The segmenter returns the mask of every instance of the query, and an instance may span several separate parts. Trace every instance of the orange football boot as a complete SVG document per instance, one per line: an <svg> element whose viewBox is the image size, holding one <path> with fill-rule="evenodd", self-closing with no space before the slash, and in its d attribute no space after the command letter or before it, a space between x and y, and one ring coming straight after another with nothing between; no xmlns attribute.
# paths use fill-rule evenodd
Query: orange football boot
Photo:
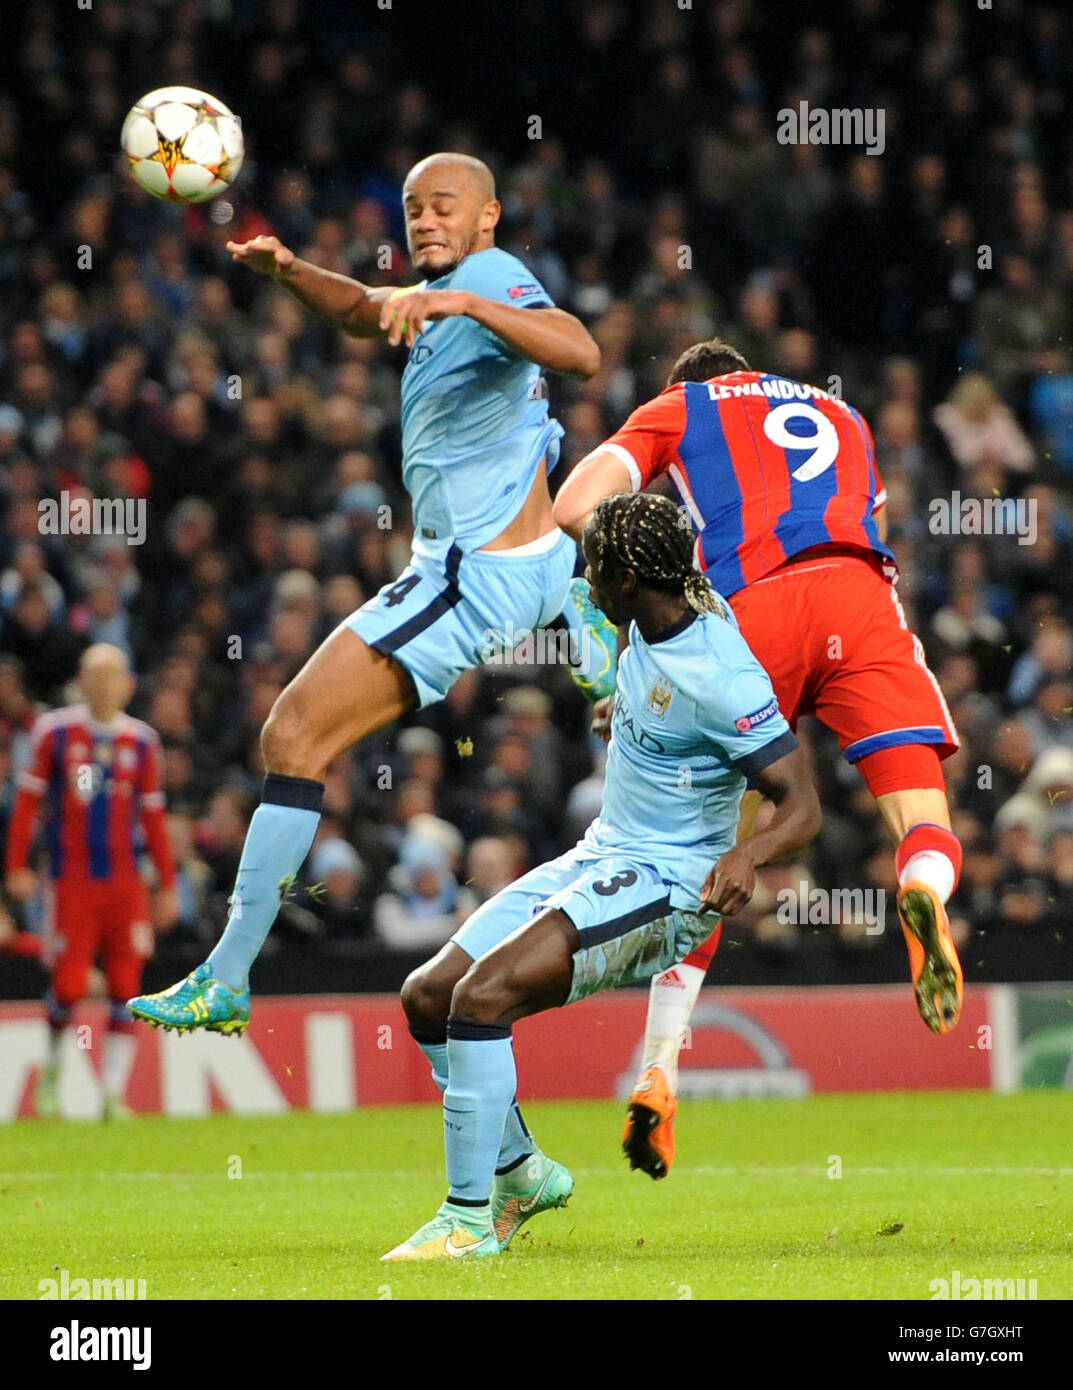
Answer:
<svg viewBox="0 0 1073 1390"><path fill-rule="evenodd" d="M920 881L910 880L899 889L897 903L899 915L908 949L918 1010L928 1027L937 1034L946 1034L954 1028L960 1015L963 995L963 971L950 931L947 913L934 890Z"/></svg>
<svg viewBox="0 0 1073 1390"><path fill-rule="evenodd" d="M653 1065L642 1074L628 1100L628 1113L623 1135L623 1151L629 1160L631 1170L640 1169L655 1180L665 1177L670 1170L675 1154L673 1123L678 1104L663 1067Z"/></svg>

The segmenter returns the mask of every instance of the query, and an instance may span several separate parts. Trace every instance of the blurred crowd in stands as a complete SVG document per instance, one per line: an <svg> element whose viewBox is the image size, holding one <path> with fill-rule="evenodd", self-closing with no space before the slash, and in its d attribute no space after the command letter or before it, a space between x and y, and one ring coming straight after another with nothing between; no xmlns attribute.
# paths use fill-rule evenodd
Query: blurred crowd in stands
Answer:
<svg viewBox="0 0 1073 1390"><path fill-rule="evenodd" d="M966 858L953 910L959 932L1058 930L1073 908L1073 14L1058 1L979 8L952 0L779 4L774 0L604 0L429 6L419 25L408 10L330 0L128 0L86 9L30 0L6 22L0 93L0 817L36 711L65 701L81 648L109 640L128 651L140 682L133 710L160 732L182 897L181 935L216 937L262 772L257 734L278 692L332 627L401 570L409 551L409 510L400 484L399 349L347 338L306 315L284 290L232 263L223 243L271 231L308 260L372 283L411 283L398 196L408 166L437 147L470 150L495 168L504 211L498 237L600 341L603 365L592 381L549 380L552 407L567 429L561 476L663 384L670 362L691 342L719 333L758 366L839 391L872 421L904 604L949 703L964 746L946 765ZM519 661L464 676L444 703L375 736L330 767L322 826L283 927L311 937L379 937L387 947L437 947L472 908L528 866L574 842L599 807L602 752L565 669ZM142 195L117 160L119 124L134 98L167 82L211 89L243 116L249 160L237 189L206 209L171 207ZM822 728L804 727L823 792L826 825L806 861L767 872L744 926L783 947L803 928L778 920L780 885L894 887L892 857L869 794ZM39 500L70 496L145 500L146 538L41 534ZM885 150L777 142L779 109L882 108ZM999 498L1027 503L1035 536L936 533L934 500Z"/></svg>

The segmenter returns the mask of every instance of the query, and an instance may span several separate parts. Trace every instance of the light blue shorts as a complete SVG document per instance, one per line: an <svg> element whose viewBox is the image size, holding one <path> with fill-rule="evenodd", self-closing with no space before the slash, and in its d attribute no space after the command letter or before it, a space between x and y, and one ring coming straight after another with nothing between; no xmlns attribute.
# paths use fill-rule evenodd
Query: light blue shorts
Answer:
<svg viewBox="0 0 1073 1390"><path fill-rule="evenodd" d="M555 622L564 609L577 558L576 543L564 532L550 549L535 555L516 556L508 552L462 551L453 544L442 560L414 552L405 571L347 619L344 624L356 632L370 647L395 659L412 675L421 707L440 701L463 672L484 663L497 652L522 642L528 633Z"/></svg>
<svg viewBox="0 0 1073 1390"><path fill-rule="evenodd" d="M680 962L712 933L719 917L673 909L670 899L672 888L652 865L614 853L596 859L579 846L527 873L483 904L450 939L475 960L481 959L517 931L524 929L534 916L550 908L564 911L578 931L583 945L574 955L573 981L568 1003L603 990L644 981Z"/></svg>

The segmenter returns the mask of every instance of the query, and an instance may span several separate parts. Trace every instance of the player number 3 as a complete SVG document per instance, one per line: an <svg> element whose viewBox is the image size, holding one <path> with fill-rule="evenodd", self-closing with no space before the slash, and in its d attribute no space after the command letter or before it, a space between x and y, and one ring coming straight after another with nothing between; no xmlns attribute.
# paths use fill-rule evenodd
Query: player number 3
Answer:
<svg viewBox="0 0 1073 1390"><path fill-rule="evenodd" d="M609 896L615 894L620 888L629 887L637 882L638 874L633 870L627 870L608 879L595 881L593 885L595 892L602 896Z"/></svg>
<svg viewBox="0 0 1073 1390"><path fill-rule="evenodd" d="M774 445L787 450L810 450L809 457L790 474L795 480L803 482L810 481L829 468L836 458L839 447L838 433L833 423L815 407L799 402L788 402L771 409L764 419L764 432ZM804 419L812 425L812 434L791 433L787 423L792 419Z"/></svg>

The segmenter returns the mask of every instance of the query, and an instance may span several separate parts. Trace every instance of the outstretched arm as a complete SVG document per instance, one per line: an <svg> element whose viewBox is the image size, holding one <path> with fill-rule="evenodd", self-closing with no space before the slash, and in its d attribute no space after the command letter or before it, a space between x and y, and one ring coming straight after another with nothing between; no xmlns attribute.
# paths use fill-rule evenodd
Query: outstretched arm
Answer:
<svg viewBox="0 0 1073 1390"><path fill-rule="evenodd" d="M755 869L780 858L814 837L822 825L822 812L806 756L799 746L754 775L751 779L756 789L775 804L775 814L766 828L741 841L723 856L708 874L701 891L702 912L712 910L728 915L741 910L751 899L755 886Z"/></svg>
<svg viewBox="0 0 1073 1390"><path fill-rule="evenodd" d="M386 336L390 344L413 346L425 323L463 314L482 324L516 352L545 369L591 377L600 365L599 347L576 317L556 308L518 308L467 291L373 288L300 259L274 236L259 236L245 243L226 243L235 260L278 281L309 311L355 337Z"/></svg>
<svg viewBox="0 0 1073 1390"><path fill-rule="evenodd" d="M580 320L560 308L521 308L509 306L481 296L472 296L473 300L470 316L487 328L522 356L546 369L589 378L599 370L601 358L600 349Z"/></svg>
<svg viewBox="0 0 1073 1390"><path fill-rule="evenodd" d="M380 309L394 291L387 287L370 288L358 281L318 267L297 257L274 236L260 235L245 243L227 242L234 259L256 272L277 280L310 312L355 337L381 336Z"/></svg>
<svg viewBox="0 0 1073 1390"><path fill-rule="evenodd" d="M470 317L488 329L521 356L545 369L588 377L598 371L601 351L580 320L563 310L551 307L516 307L464 290L417 290L393 297L382 309L379 323L393 345L404 341L411 347L423 330L423 323L458 315Z"/></svg>
<svg viewBox="0 0 1073 1390"><path fill-rule="evenodd" d="M596 449L577 464L558 491L553 506L553 514L556 524L570 535L580 544L585 527L597 503L606 497L634 489L634 478L623 456L623 451L605 445Z"/></svg>

